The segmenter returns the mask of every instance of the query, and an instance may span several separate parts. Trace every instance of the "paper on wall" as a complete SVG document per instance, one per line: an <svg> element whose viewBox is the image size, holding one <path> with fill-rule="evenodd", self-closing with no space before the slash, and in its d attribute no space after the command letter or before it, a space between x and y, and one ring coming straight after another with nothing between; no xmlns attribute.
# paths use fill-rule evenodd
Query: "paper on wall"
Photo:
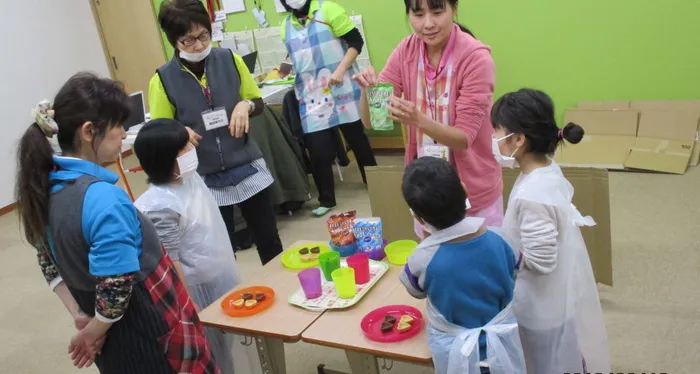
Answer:
<svg viewBox="0 0 700 374"><path fill-rule="evenodd" d="M220 42L224 40L223 26L223 22L214 22L216 23L212 23L212 31L211 38L212 36L212 41L216 42Z"/></svg>
<svg viewBox="0 0 700 374"><path fill-rule="evenodd" d="M262 70L267 72L279 67L280 63L286 58L287 54L286 46L280 37L280 27L272 27L270 28L258 29L254 31L255 39L258 47L260 63Z"/></svg>
<svg viewBox="0 0 700 374"><path fill-rule="evenodd" d="M222 0L222 4L224 9L226 13L231 13L242 12L246 10L245 4L244 0Z"/></svg>
<svg viewBox="0 0 700 374"><path fill-rule="evenodd" d="M277 13L282 13L287 12L287 11L282 4L280 0L275 0L275 5Z"/></svg>
<svg viewBox="0 0 700 374"><path fill-rule="evenodd" d="M361 53L357 56L356 62L360 69L363 69L367 67L372 66L369 53L369 48L366 36L363 25L363 17L359 15L355 15L350 17L351 20L354 24L360 33L364 41L364 45Z"/></svg>
<svg viewBox="0 0 700 374"><path fill-rule="evenodd" d="M225 10L217 10L219 11L215 11L215 22L219 22L220 21L224 22L227 20L227 16Z"/></svg>

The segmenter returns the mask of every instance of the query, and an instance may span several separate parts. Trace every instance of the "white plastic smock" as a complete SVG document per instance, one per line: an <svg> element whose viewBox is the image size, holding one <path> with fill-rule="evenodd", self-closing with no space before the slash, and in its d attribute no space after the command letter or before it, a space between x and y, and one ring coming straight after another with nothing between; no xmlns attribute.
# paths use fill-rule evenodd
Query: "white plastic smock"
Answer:
<svg viewBox="0 0 700 374"><path fill-rule="evenodd" d="M240 276L225 224L222 219L216 202L201 177L194 173L177 182L159 186L151 185L148 190L137 199L135 206L144 213L160 211L170 209L179 215L180 244L179 259L185 275L188 287L201 284L208 283L224 274L229 278L234 278L231 283L236 284L240 283Z"/></svg>
<svg viewBox="0 0 700 374"><path fill-rule="evenodd" d="M518 331L518 326L512 313L510 304L505 308L487 324L479 328L468 329L454 324L446 320L438 310L433 306L428 297L427 309L428 323L428 344L433 355L436 374L479 374L482 361L488 364L491 374L518 374L525 373L525 364ZM465 235L476 233L484 223L484 218L467 217L460 223L444 230L437 231L422 241L409 259L409 269L419 268L421 263L427 264L441 244ZM487 357L479 357L479 337L482 330L486 333L487 343Z"/></svg>
<svg viewBox="0 0 700 374"><path fill-rule="evenodd" d="M550 166L537 169L529 174L520 174L511 193L502 229L502 235L515 250L522 250L524 263L538 261L537 248L523 248L521 218L525 214L532 214L533 208L538 212L548 212L541 220L552 223L551 227L541 228L551 234L556 229L556 253L553 263L546 272L533 271L536 266L523 266L517 276L512 307L517 320L529 374L559 374L569 372L610 372L609 346L600 302L589 256L579 227L596 225L591 217L583 217L572 203L574 190L557 164L553 162Z"/></svg>

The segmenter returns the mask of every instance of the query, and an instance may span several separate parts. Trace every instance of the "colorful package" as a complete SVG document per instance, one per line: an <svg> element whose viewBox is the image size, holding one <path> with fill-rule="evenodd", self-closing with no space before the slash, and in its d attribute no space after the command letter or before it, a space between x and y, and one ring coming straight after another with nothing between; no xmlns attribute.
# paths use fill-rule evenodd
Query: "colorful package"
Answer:
<svg viewBox="0 0 700 374"><path fill-rule="evenodd" d="M353 233L353 226L356 215L356 211L349 211L341 214L333 215L327 220L327 225L329 233L331 237L331 242L336 246L340 247L352 244L355 242L355 237Z"/></svg>
<svg viewBox="0 0 700 374"><path fill-rule="evenodd" d="M367 89L367 97L370 114L371 125L372 129L380 131L389 131L394 129L394 122L388 118L389 112L390 99L394 92L393 84L388 83L380 83L375 87Z"/></svg>
<svg viewBox="0 0 700 374"><path fill-rule="evenodd" d="M381 218L357 218L354 223L353 232L356 239L357 252L368 254L372 258L380 257L378 253L382 253L381 257L383 258L383 232Z"/></svg>

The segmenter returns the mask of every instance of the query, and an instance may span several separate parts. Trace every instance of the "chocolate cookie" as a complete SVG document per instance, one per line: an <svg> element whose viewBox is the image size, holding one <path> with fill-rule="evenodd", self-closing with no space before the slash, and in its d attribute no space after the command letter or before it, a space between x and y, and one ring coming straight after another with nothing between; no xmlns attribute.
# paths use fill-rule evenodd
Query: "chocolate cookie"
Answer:
<svg viewBox="0 0 700 374"><path fill-rule="evenodd" d="M383 322L381 326L381 330L383 333L387 333L392 331L393 329L393 323L385 322Z"/></svg>

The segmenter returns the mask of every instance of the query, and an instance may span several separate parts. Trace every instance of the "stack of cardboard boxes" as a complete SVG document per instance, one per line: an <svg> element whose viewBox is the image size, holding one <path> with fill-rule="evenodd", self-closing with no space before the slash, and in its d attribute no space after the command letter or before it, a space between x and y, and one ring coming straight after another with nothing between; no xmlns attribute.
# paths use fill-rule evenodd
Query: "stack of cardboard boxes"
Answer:
<svg viewBox="0 0 700 374"><path fill-rule="evenodd" d="M555 159L561 166L585 166L615 170L636 170L684 174L688 166L696 166L700 158L700 100L689 100L685 101L638 101L616 102L581 102L577 109L566 110L564 123L574 122L582 126L586 132L584 138L578 146L565 146L557 152Z"/></svg>
<svg viewBox="0 0 700 374"><path fill-rule="evenodd" d="M581 143L574 146L565 146L556 152L555 160L562 166L563 173L576 190L572 202L583 214L593 216L597 226L581 228L591 260L596 280L600 283L613 286L611 226L608 170L624 170L628 169L683 174L689 165L697 165L700 157L700 143L698 134L700 122L700 100L687 101L580 102L578 109L566 111L566 123L573 122L584 127L585 135ZM373 216L382 217L384 237L390 241L402 239L416 239L413 229L413 220L400 192L404 166L380 166L367 169L370 202ZM504 201L508 202L508 197L520 169L503 169Z"/></svg>

